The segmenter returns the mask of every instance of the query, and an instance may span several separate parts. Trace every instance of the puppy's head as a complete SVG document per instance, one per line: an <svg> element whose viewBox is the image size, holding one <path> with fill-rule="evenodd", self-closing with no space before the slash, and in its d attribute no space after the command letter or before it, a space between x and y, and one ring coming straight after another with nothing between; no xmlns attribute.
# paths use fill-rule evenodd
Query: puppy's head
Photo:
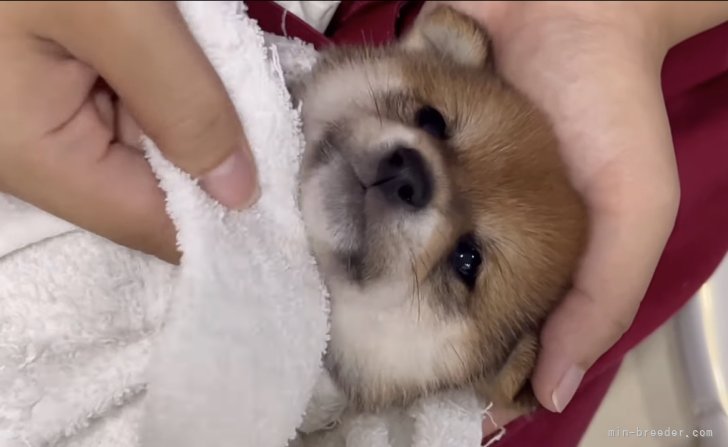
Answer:
<svg viewBox="0 0 728 447"><path fill-rule="evenodd" d="M557 150L557 143L544 115L501 78L494 67L487 34L476 23L450 9L441 7L422 19L401 43L383 48L342 48L325 54L300 93L307 146L302 171L302 207L311 243L332 296L331 340L326 362L354 402L367 409L402 403L430 391L471 383L502 406L522 400L533 402L526 383L535 361L538 327L569 286L584 238L585 214L581 200L571 187Z"/></svg>

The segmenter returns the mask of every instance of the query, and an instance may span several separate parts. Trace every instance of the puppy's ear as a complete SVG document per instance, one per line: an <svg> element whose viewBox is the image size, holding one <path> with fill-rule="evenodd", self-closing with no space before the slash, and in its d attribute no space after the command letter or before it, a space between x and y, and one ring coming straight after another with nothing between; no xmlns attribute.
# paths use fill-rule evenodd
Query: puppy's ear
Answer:
<svg viewBox="0 0 728 447"><path fill-rule="evenodd" d="M539 403L532 390L530 380L536 362L538 350L538 337L534 331L526 334L518 341L505 362L495 376L475 383L475 389L484 400L492 402L498 409L515 411L523 415L530 413L538 408Z"/></svg>
<svg viewBox="0 0 728 447"><path fill-rule="evenodd" d="M403 48L416 51L434 51L453 62L473 67L484 67L490 64L491 54L489 34L475 20L447 6L437 6L432 11L423 12L401 43Z"/></svg>

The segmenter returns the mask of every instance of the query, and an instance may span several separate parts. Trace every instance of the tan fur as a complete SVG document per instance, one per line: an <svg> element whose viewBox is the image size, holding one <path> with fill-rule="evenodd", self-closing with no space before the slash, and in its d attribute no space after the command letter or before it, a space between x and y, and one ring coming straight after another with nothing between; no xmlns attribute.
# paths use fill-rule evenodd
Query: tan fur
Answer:
<svg viewBox="0 0 728 447"><path fill-rule="evenodd" d="M587 223L584 205L570 183L559 156L557 142L545 116L500 77L491 60L487 33L471 20L443 6L421 20L402 43L379 49L347 48L334 50L324 56L302 93L305 132L308 140L302 183L302 205L315 253L332 294L332 338L326 362L339 384L358 407L369 410L409 403L413 398L438 390L472 384L488 398L503 406L529 409L535 401L527 383L536 358L540 325L567 290L584 244ZM372 165L391 143L416 148L432 170L435 187L432 203L422 212L410 215L391 211L366 195L359 210L356 179L363 184L371 179ZM448 269L446 259L461 235L472 232L482 244L484 263L474 290L470 293ZM440 110L448 125L449 139L440 141L414 127L413 116L425 104ZM339 255L351 251L353 257L343 263ZM350 263L358 263L360 268L353 277ZM341 91L326 90L337 82Z"/></svg>
<svg viewBox="0 0 728 447"><path fill-rule="evenodd" d="M447 8L440 8L422 22L422 25L414 27L403 40L402 44L404 48L420 52L421 51L437 52L444 57L452 60L460 65L464 65L483 68L490 57L488 34L482 31L477 23L464 17L454 10Z"/></svg>

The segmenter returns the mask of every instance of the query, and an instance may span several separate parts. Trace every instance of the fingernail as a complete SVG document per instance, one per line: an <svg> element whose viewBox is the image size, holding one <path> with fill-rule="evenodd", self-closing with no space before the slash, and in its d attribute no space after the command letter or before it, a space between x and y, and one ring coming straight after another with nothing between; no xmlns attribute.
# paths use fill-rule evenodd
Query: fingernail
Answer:
<svg viewBox="0 0 728 447"><path fill-rule="evenodd" d="M552 394L552 401L557 413L560 413L564 410L571 400L576 392L584 376L584 370L576 366L571 366L566 372L559 383L557 387Z"/></svg>
<svg viewBox="0 0 728 447"><path fill-rule="evenodd" d="M256 202L260 196L260 191L257 176L256 166L252 156L249 151L240 151L235 152L219 165L204 176L201 180L201 186L207 193L226 207L236 209L247 208Z"/></svg>

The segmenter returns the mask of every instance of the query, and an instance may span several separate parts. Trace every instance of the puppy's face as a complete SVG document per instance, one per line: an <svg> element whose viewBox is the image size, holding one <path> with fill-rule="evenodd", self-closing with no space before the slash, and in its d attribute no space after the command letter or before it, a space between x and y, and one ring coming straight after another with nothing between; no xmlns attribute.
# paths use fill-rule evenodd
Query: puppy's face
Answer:
<svg viewBox="0 0 728 447"><path fill-rule="evenodd" d="M582 204L570 185L558 154L556 141L543 115L498 76L489 57L487 35L475 23L447 8L440 8L419 22L400 44L380 49L339 49L325 54L300 93L307 144L302 173L301 200L311 244L331 294L331 338L326 364L356 405L369 409L406 402L427 392L471 383L492 399L504 404L530 397L522 394L534 363L539 325L568 287L583 241L586 220Z"/></svg>

